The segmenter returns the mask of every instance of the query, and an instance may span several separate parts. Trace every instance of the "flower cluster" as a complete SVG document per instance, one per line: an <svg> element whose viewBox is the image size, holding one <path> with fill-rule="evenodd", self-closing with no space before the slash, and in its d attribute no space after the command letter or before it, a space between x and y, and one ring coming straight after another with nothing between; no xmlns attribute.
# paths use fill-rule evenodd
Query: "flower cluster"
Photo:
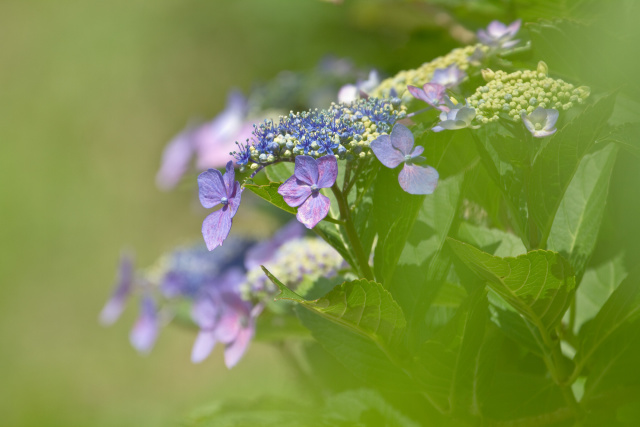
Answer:
<svg viewBox="0 0 640 427"><path fill-rule="evenodd" d="M560 110L567 110L576 104L582 104L590 93L590 89L584 86L576 88L571 84L559 79L550 78L547 74L547 66L542 61L536 70L527 70L508 73L501 71L483 70L483 76L488 84L477 88L476 92L467 99L469 105L478 111L475 119L478 124L485 124L499 119L501 113L517 121L521 120L521 113L530 114L538 107Z"/></svg>
<svg viewBox="0 0 640 427"><path fill-rule="evenodd" d="M416 69L401 71L394 76L385 80L372 92L372 96L382 97L389 96L393 91L402 97L403 102L407 103L412 99L411 95L407 92L407 85L414 85L420 86L431 81L437 76L438 84L445 76L441 76L442 71L437 71L448 69L455 73L466 72L472 65L479 64L479 60L489 49L487 46L480 44L460 48L456 48L446 55L437 58L424 64ZM454 68L448 68L455 65L456 67L454 72ZM445 81L450 82L449 77Z"/></svg>
<svg viewBox="0 0 640 427"><path fill-rule="evenodd" d="M369 143L380 135L388 132L395 121L405 116L405 108L387 99L368 98L356 100L352 103L332 104L328 110L313 110L297 113L292 112L287 116L281 116L278 123L268 120L254 128L252 144L239 144L239 150L233 153L237 164L254 169L282 160L292 161L298 154L317 158L327 155L333 155L341 159L364 158L369 152Z"/></svg>

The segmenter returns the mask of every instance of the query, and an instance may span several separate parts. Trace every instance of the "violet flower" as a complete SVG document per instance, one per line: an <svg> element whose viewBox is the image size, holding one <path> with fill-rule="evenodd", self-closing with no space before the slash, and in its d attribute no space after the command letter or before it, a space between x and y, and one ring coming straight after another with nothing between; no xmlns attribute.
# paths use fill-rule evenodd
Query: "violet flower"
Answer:
<svg viewBox="0 0 640 427"><path fill-rule="evenodd" d="M449 107L445 103L445 88L443 85L436 83L425 83L422 89L411 85L407 86L408 91L416 98L425 102L438 110L449 112Z"/></svg>
<svg viewBox="0 0 640 427"><path fill-rule="evenodd" d="M143 354L149 353L155 343L158 333L159 325L155 302L149 295L145 295L141 300L140 305L140 314L133 328L130 333L130 341L133 347L139 352Z"/></svg>
<svg viewBox="0 0 640 427"><path fill-rule="evenodd" d="M203 222L202 233L207 247L210 251L221 245L228 235L232 225L232 218L236 213L240 203L242 190L239 182L235 180L235 173L232 160L226 164L226 171L224 175L214 169L210 169L202 173L198 177L199 195L200 202L204 208L212 208L222 203L222 208L209 214Z"/></svg>
<svg viewBox="0 0 640 427"><path fill-rule="evenodd" d="M403 190L411 194L432 194L438 184L439 174L435 169L429 166L422 166L414 163L427 160L419 155L425 150L421 145L414 148L414 138L412 132L405 126L401 124L396 124L393 129L390 135L381 135L375 140L371 142L370 146L373 152L383 165L389 168L395 168L402 163L405 163L400 173L398 179L400 185Z"/></svg>
<svg viewBox="0 0 640 427"><path fill-rule="evenodd" d="M161 164L160 168L156 175L156 183L159 188L163 190L168 190L174 188L189 168L194 151L193 144L193 138L194 130L192 127L188 127L172 139L163 150Z"/></svg>
<svg viewBox="0 0 640 427"><path fill-rule="evenodd" d="M338 167L336 158L332 155L326 155L316 160L311 156L300 155L295 158L295 165L294 174L279 187L278 192L289 206L298 208L297 219L310 230L328 214L330 205L330 199L319 192L321 188L329 188L334 184L337 177Z"/></svg>
<svg viewBox="0 0 640 427"><path fill-rule="evenodd" d="M454 88L458 86L466 77L466 73L459 68L458 68L457 64L453 64L448 67L443 69L436 69L430 82L442 85L446 88Z"/></svg>
<svg viewBox="0 0 640 427"><path fill-rule="evenodd" d="M558 110L554 109L546 109L540 106L539 106L527 116L524 112L521 113L521 117L526 127L534 137L545 137L554 134L558 129L554 127L559 116Z"/></svg>
<svg viewBox="0 0 640 427"><path fill-rule="evenodd" d="M124 253L121 257L119 265L117 284L110 298L105 305L100 314L99 319L101 323L106 326L113 324L120 316L124 308L126 301L132 290L134 278L133 263L132 257L128 254Z"/></svg>
<svg viewBox="0 0 640 427"><path fill-rule="evenodd" d="M350 84L342 86L338 93L338 102L343 103L351 103L360 97L360 93L362 92L366 94L376 88L380 83L380 79L376 70L371 70L367 80L357 82L356 85Z"/></svg>
<svg viewBox="0 0 640 427"><path fill-rule="evenodd" d="M518 43L519 39L512 40L513 38L519 30L521 25L521 20L519 19L508 25L496 20L492 21L488 26L486 30L481 29L477 33L478 39L484 44L491 47L500 48L504 48L504 49L512 47Z"/></svg>
<svg viewBox="0 0 640 427"><path fill-rule="evenodd" d="M455 130L470 127L472 121L476 115L476 110L471 107L458 105L454 105L447 97L445 101L449 107L449 111L443 111L440 115L440 123L431 129L435 132L439 132L445 130Z"/></svg>
<svg viewBox="0 0 640 427"><path fill-rule="evenodd" d="M239 285L245 281L245 275L238 269L231 269L205 289L196 300L192 309L192 316L200 329L192 350L191 358L193 363L199 363L206 359L218 342L225 344L225 362L228 368L235 366L246 351L255 331L255 320L261 311L262 305L252 307L251 303L241 298Z"/></svg>

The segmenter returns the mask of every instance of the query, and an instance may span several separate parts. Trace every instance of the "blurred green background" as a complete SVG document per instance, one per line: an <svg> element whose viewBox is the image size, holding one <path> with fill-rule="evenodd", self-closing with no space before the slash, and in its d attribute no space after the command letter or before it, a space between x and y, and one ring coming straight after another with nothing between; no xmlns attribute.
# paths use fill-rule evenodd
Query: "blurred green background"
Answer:
<svg viewBox="0 0 640 427"><path fill-rule="evenodd" d="M166 249L200 237L201 214L190 191L162 193L155 188L154 178L164 144L193 117L212 117L224 107L227 90L235 86L247 91L253 81L270 79L283 69L302 70L313 67L326 53L354 58L360 65L398 61L387 53L402 44L402 33L394 36L357 27L358 21L336 5L314 0L222 0L206 2L190 0L34 1L0 1L0 385L0 426L147 426L174 425L192 409L218 398L295 391L295 379L288 375L274 350L257 342L237 369L226 371L219 348L203 365L191 365L189 357L194 334L169 327L163 331L151 355L141 358L128 344L128 333L138 309L132 303L116 326L106 329L97 324L97 315L112 289L118 257L123 246L135 249L138 266L146 266Z"/></svg>

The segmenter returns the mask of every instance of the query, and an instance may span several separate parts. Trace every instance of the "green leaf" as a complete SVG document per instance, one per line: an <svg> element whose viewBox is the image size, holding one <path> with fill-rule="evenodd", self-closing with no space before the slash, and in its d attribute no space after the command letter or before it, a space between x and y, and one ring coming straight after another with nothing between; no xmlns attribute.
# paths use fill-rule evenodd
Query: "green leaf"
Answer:
<svg viewBox="0 0 640 427"><path fill-rule="evenodd" d="M357 266L356 265L352 254L341 231L341 227L337 224L324 221L320 221L313 229L314 232L340 253L347 263L353 267Z"/></svg>
<svg viewBox="0 0 640 427"><path fill-rule="evenodd" d="M291 162L281 162L265 167L264 171L268 179L273 182L278 182L282 183L292 176L294 173L295 164Z"/></svg>
<svg viewBox="0 0 640 427"><path fill-rule="evenodd" d="M609 144L592 153L585 155L577 169L560 203L547 240L547 249L557 251L569 260L577 276L581 276L595 246L607 200L610 179L617 154L617 147L613 144Z"/></svg>
<svg viewBox="0 0 640 427"><path fill-rule="evenodd" d="M638 276L630 275L623 281L611 295L592 321L586 324L581 328L579 337L580 341L579 347L575 357L576 365L581 366L586 365L592 355L616 333L621 328L636 320L640 317L640 283L638 283Z"/></svg>
<svg viewBox="0 0 640 427"><path fill-rule="evenodd" d="M499 257L512 257L526 253L526 249L520 238L511 233L496 229L478 226L464 222L459 225L458 236L459 240L472 245L486 252Z"/></svg>
<svg viewBox="0 0 640 427"><path fill-rule="evenodd" d="M514 258L508 257L502 258L491 255L463 242L448 238L448 242L458 257L473 271L480 277L488 282L489 287L532 323L548 330L555 326L561 319L569 305L575 288L575 277L569 263L556 252L537 250Z"/></svg>
<svg viewBox="0 0 640 427"><path fill-rule="evenodd" d="M289 213L295 214L297 213L297 209L289 206L284 200L283 198L277 191L282 182L272 182L266 185L246 184L245 183L244 188L248 189L261 198L272 204L277 207Z"/></svg>
<svg viewBox="0 0 640 427"><path fill-rule="evenodd" d="M606 123L612 111L615 95L610 94L589 107L575 119L563 128L558 130L541 150L536 158L532 168L529 189L529 213L542 232L543 240L549 235L552 225L566 192L584 157L591 149Z"/></svg>
<svg viewBox="0 0 640 427"><path fill-rule="evenodd" d="M380 284L362 279L344 283L336 287L326 295L316 300L306 300L289 289L269 272L266 268L262 268L272 282L280 289L281 293L276 296L276 300L281 299L288 299L298 302L304 307L325 318L367 338L384 348L389 345L399 342L405 330L406 322L401 309L388 292Z"/></svg>
<svg viewBox="0 0 640 427"><path fill-rule="evenodd" d="M626 151L640 158L640 123L628 123L614 128L609 134L604 137L602 141L613 142L617 144ZM640 119L640 114L639 116L635 119Z"/></svg>
<svg viewBox="0 0 640 427"><path fill-rule="evenodd" d="M401 413L390 405L377 391L369 389L360 389L347 391L329 397L326 402L324 412L324 418L327 425L339 426L374 425L383 425L387 427L419 427L419 425Z"/></svg>
<svg viewBox="0 0 640 427"><path fill-rule="evenodd" d="M575 324L574 332L578 333L582 325L589 320L595 317L609 297L626 277L627 273L623 263L623 256L618 256L613 259L598 266L593 268L587 269L576 291Z"/></svg>

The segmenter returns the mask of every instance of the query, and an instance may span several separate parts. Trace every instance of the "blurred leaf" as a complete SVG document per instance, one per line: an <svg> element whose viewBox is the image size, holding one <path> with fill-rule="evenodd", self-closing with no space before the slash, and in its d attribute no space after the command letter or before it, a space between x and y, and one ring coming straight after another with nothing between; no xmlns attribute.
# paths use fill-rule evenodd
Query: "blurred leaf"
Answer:
<svg viewBox="0 0 640 427"><path fill-rule="evenodd" d="M575 323L575 327L574 332L578 333L582 325L589 320L596 316L599 311L610 296L627 275L622 256L618 256L613 259L594 268L587 269L576 292Z"/></svg>
<svg viewBox="0 0 640 427"><path fill-rule="evenodd" d="M610 141L615 143L628 152L640 158L640 123L633 123L631 124L625 124L615 128L607 135L603 139L603 141Z"/></svg>
<svg viewBox="0 0 640 427"><path fill-rule="evenodd" d="M569 18L576 19L579 11L582 4L591 2L594 0L538 0L534 1L526 0L517 0L513 2L518 12L518 17L530 21L538 19L565 18Z"/></svg>
<svg viewBox="0 0 640 427"><path fill-rule="evenodd" d="M527 203L525 187L526 183L526 175L530 165L531 154L533 147L529 146L531 139L522 132L517 137L508 131L502 124L493 122L483 126L476 130L473 135L477 143L478 151L488 173L502 193L512 213L511 217L517 228L517 233L524 239L528 239L527 232Z"/></svg>
<svg viewBox="0 0 640 427"><path fill-rule="evenodd" d="M472 246L448 237L448 242L458 257L473 271L480 277L487 281L490 288L499 295L522 315L536 325L542 326L548 330L555 326L561 319L570 302L575 286L575 277L571 268L567 261L555 252L538 250L513 258L500 258L481 251Z"/></svg>
<svg viewBox="0 0 640 427"><path fill-rule="evenodd" d="M586 324L581 328L579 337L580 341L575 359L577 366L584 366L599 348L620 329L639 318L640 314L640 286L637 276L629 275L617 288L611 295L603 306L593 320ZM611 347L608 343L606 347Z"/></svg>
<svg viewBox="0 0 640 427"><path fill-rule="evenodd" d="M373 224L373 183L376 176L379 172L381 165L377 160L368 163L358 162L354 162L353 168L359 168L351 172L357 174L357 178L355 182L355 191L350 191L349 198L349 204L353 221L365 253L366 258L370 256L376 233L376 230Z"/></svg>
<svg viewBox="0 0 640 427"><path fill-rule="evenodd" d="M277 182L281 183L285 181L289 178L294 174L295 164L291 162L281 162L265 167L264 170L266 175L269 180L273 182Z"/></svg>
<svg viewBox="0 0 640 427"><path fill-rule="evenodd" d="M458 230L458 235L459 240L472 245L486 252L499 257L512 257L526 253L526 249L520 238L511 233L496 229L476 226L466 222L462 222Z"/></svg>
<svg viewBox="0 0 640 427"><path fill-rule="evenodd" d="M356 390L351 390L331 396L327 399L324 411L324 418L327 425L336 426L378 426L383 425L386 427L418 427L419 425L405 416L390 405L379 393L374 390L368 389L360 389Z"/></svg>
<svg viewBox="0 0 640 427"><path fill-rule="evenodd" d="M429 129L425 130L419 128L414 129L415 139L415 145L419 145L424 147L424 155L427 159L427 164L438 170L441 180L460 173L465 170L469 169L477 158L477 153L473 141L472 134L470 129L462 129L454 131L440 132L434 132Z"/></svg>
<svg viewBox="0 0 640 427"><path fill-rule="evenodd" d="M325 221L320 221L313 229L314 232L339 252L342 257L352 266L356 265L348 245L346 243L339 225Z"/></svg>
<svg viewBox="0 0 640 427"><path fill-rule="evenodd" d="M529 213L542 232L543 240L549 235L554 219L566 192L584 156L589 152L605 125L612 111L615 94L609 94L585 109L583 113L555 133L541 150L536 158L531 171L531 180L529 188Z"/></svg>
<svg viewBox="0 0 640 427"><path fill-rule="evenodd" d="M248 189L264 200L289 213L296 214L298 209L289 206L284 200L283 198L277 191L282 182L272 182L266 185L246 184L245 183L244 188Z"/></svg>
<svg viewBox="0 0 640 427"><path fill-rule="evenodd" d="M547 242L547 248L558 252L568 259L576 273L576 276L580 277L591 255L596 243L607 200L610 179L617 154L617 147L613 144L608 144L597 151L584 156L577 169L559 205Z"/></svg>
<svg viewBox="0 0 640 427"><path fill-rule="evenodd" d="M370 339L382 348L399 341L406 327L406 322L401 309L393 299L390 293L377 283L362 279L344 283L336 287L326 295L316 300L306 300L292 291L270 273L266 268L262 268L272 282L280 289L281 293L276 296L276 300L281 299L288 299L298 302L304 307L319 315L352 331Z"/></svg>
<svg viewBox="0 0 640 427"><path fill-rule="evenodd" d="M443 411L468 413L473 400L474 388L485 366L478 366L480 351L488 318L486 291L478 289L457 311L453 319L434 338L427 341L423 346L418 356L417 364L413 370L416 376L432 403Z"/></svg>

